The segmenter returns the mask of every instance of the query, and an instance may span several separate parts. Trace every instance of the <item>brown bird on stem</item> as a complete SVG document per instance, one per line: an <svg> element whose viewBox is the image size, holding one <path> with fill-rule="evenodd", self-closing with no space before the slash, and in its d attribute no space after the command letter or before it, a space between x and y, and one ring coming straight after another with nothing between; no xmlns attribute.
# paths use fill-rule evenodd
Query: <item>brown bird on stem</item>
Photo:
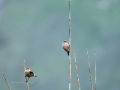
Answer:
<svg viewBox="0 0 120 90"><path fill-rule="evenodd" d="M30 79L29 78L35 76L33 77L38 77L36 76L35 75L30 69L31 68L27 68L25 71L25 77L28 77L28 79L26 82Z"/></svg>
<svg viewBox="0 0 120 90"><path fill-rule="evenodd" d="M69 57L69 45L67 41L63 41L62 46L62 47L67 53Z"/></svg>

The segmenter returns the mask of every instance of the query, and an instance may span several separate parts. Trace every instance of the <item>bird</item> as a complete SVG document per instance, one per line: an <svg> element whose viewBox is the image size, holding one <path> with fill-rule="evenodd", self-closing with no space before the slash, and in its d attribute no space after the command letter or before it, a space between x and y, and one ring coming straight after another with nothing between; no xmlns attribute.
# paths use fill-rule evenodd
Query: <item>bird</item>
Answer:
<svg viewBox="0 0 120 90"><path fill-rule="evenodd" d="M28 78L26 82L28 82L29 78L35 76L33 77L38 77L36 76L35 75L30 69L31 68L27 68L25 71L25 77L29 77Z"/></svg>
<svg viewBox="0 0 120 90"><path fill-rule="evenodd" d="M62 47L67 53L69 57L69 45L67 41L63 41L62 46Z"/></svg>

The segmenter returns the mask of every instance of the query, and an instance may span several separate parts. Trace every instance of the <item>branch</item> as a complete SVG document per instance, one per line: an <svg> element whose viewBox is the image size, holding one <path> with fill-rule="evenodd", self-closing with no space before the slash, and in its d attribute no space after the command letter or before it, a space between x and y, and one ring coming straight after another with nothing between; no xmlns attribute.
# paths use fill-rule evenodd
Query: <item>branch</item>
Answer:
<svg viewBox="0 0 120 90"><path fill-rule="evenodd" d="M76 60L75 50L74 52L74 56L76 69L77 74L78 84L79 90L80 90L80 85L78 73Z"/></svg>
<svg viewBox="0 0 120 90"><path fill-rule="evenodd" d="M3 72L2 73L7 84L10 90L12 89L10 87L5 76Z"/></svg>
<svg viewBox="0 0 120 90"><path fill-rule="evenodd" d="M69 1L69 90L71 90L71 53L70 55L71 51L70 53L70 47L71 43L70 40L71 42L70 29L70 0Z"/></svg>
<svg viewBox="0 0 120 90"><path fill-rule="evenodd" d="M91 85L92 90L93 90L92 81L91 73L89 60L88 51L86 47L87 52L87 56L88 60L89 68L90 77Z"/></svg>
<svg viewBox="0 0 120 90"><path fill-rule="evenodd" d="M95 90L96 90L96 50L95 52Z"/></svg>
<svg viewBox="0 0 120 90"><path fill-rule="evenodd" d="M27 90L29 90L28 81L27 82L27 77L25 77L26 80ZM24 70L24 74L26 69L25 64L25 59L23 62Z"/></svg>

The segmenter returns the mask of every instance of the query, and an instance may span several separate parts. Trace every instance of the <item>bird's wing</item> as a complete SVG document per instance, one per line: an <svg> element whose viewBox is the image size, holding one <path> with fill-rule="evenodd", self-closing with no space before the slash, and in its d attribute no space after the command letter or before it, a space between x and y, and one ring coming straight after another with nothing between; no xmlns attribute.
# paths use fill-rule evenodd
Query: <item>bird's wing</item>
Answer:
<svg viewBox="0 0 120 90"><path fill-rule="evenodd" d="M30 72L30 75L33 76L34 76L34 74L31 70Z"/></svg>

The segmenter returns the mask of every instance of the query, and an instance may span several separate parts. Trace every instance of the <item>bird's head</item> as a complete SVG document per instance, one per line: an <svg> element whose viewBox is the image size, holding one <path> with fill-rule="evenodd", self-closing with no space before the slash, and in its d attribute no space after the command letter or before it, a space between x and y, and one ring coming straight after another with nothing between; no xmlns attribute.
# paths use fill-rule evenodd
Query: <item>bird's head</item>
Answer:
<svg viewBox="0 0 120 90"><path fill-rule="evenodd" d="M30 68L27 68L27 70L30 70Z"/></svg>
<svg viewBox="0 0 120 90"><path fill-rule="evenodd" d="M65 43L69 43L67 41L63 41Z"/></svg>

